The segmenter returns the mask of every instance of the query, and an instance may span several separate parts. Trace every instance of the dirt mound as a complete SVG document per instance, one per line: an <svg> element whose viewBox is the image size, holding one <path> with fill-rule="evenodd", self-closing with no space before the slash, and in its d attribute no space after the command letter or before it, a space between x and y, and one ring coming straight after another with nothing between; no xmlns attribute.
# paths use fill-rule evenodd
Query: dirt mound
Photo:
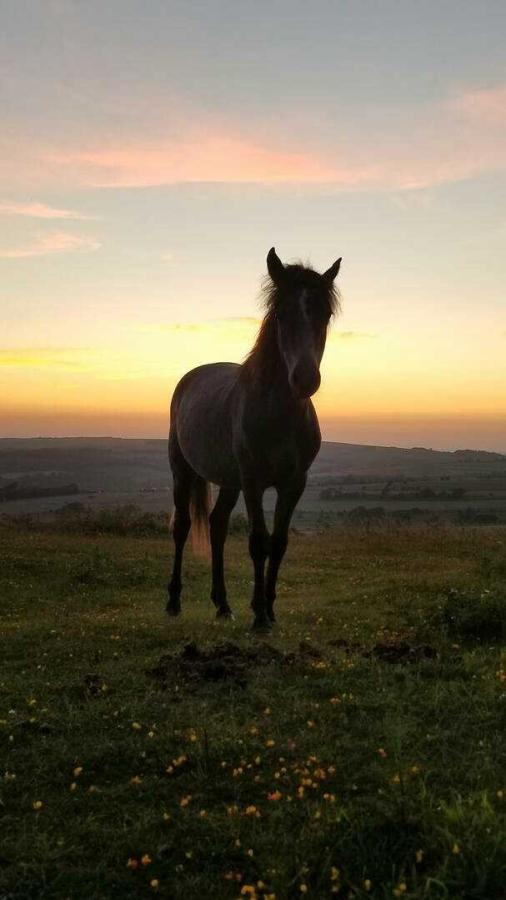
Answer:
<svg viewBox="0 0 506 900"><path fill-rule="evenodd" d="M157 666L147 671L147 675L155 679L161 687L168 688L179 679L189 684L201 682L217 682L225 680L231 680L240 686L246 686L248 674L253 670L268 665L288 665L296 660L296 654L286 654L267 643L260 643L256 646L242 647L230 641L226 641L207 648L201 648L194 642L187 643L181 651L173 654L165 654L160 660Z"/></svg>
<svg viewBox="0 0 506 900"><path fill-rule="evenodd" d="M377 643L369 650L364 652L363 656L368 658L373 657L385 662L392 663L411 663L434 659L437 657L437 652L431 645L412 645L403 641L397 642Z"/></svg>
<svg viewBox="0 0 506 900"><path fill-rule="evenodd" d="M351 642L344 639L331 639L327 643L334 648L343 650L348 654L357 653L366 658L373 658L392 664L404 664L436 659L438 655L437 651L429 644L412 645L405 641L396 641L378 642L368 649L357 642Z"/></svg>

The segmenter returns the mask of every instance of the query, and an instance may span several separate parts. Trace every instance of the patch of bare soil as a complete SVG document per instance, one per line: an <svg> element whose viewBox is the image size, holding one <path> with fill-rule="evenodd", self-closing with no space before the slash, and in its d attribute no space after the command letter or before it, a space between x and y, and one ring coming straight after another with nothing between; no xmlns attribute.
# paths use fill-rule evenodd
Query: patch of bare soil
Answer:
<svg viewBox="0 0 506 900"><path fill-rule="evenodd" d="M327 643L332 647L343 650L347 653L358 653L365 658L375 658L383 662L404 664L436 659L438 654L435 648L427 644L411 644L406 641L395 641L379 642L368 648L356 642L350 642L343 639L332 639Z"/></svg>
<svg viewBox="0 0 506 900"><path fill-rule="evenodd" d="M242 687L246 686L248 678L255 670L269 666L288 666L298 661L303 662L313 659L319 659L323 656L319 650L306 642L301 642L298 653L284 653L268 643L263 642L251 647L242 647L230 641L224 641L210 647L201 648L194 642L187 643L180 652L164 655L153 669L147 670L146 674L157 681L161 688L167 688L181 680L190 685L202 682L217 682L228 680Z"/></svg>
<svg viewBox="0 0 506 900"><path fill-rule="evenodd" d="M404 641L395 642L376 643L371 649L363 652L363 656L367 658L373 657L387 663L413 663L437 658L437 651L430 645L425 644L417 645L412 645Z"/></svg>
<svg viewBox="0 0 506 900"><path fill-rule="evenodd" d="M162 689L169 689L173 686L183 683L190 687L205 683L228 681L239 687L246 687L249 678L255 671L270 666L286 667L295 664L310 665L325 658L320 649L306 641L301 641L297 651L286 653L266 642L244 647L229 641L220 642L215 645L203 647L192 641L176 652L163 655L156 666L146 671L146 675L155 680ZM344 650L348 653L357 653L366 658L373 658L389 663L407 664L437 658L437 651L429 645L412 645L405 641L378 643L369 648L359 644L342 640L333 640L328 642L331 647ZM95 687L93 683L87 686L91 693Z"/></svg>

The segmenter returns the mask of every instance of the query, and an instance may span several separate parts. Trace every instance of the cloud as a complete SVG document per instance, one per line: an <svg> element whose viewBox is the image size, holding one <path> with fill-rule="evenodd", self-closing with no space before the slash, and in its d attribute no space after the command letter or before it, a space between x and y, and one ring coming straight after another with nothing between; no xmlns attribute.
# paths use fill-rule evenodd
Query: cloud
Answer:
<svg viewBox="0 0 506 900"><path fill-rule="evenodd" d="M37 347L29 348L0 349L0 368L28 368L61 369L67 371L86 371L89 367L84 358L87 351L82 348L44 348Z"/></svg>
<svg viewBox="0 0 506 900"><path fill-rule="evenodd" d="M236 330L258 328L261 322L261 318L244 316L231 316L205 320L198 322L190 321L163 323L144 326L140 330L144 332L179 333L183 332L194 333L201 333L205 334L224 330L228 333L232 333Z"/></svg>
<svg viewBox="0 0 506 900"><path fill-rule="evenodd" d="M344 143L329 143L317 152L308 150L294 141L294 150L287 151L281 148L275 134L258 143L235 134L189 133L178 139L132 140L119 143L98 143L88 148L57 150L45 153L44 162L72 182L98 187L117 188L137 188L174 184L194 183L288 185L327 185L340 190L383 190L412 191L471 178L482 173L506 168L506 154L503 141L495 128L502 110L499 92L492 97L469 92L420 114L407 135L392 144L391 135L379 131L352 149Z"/></svg>
<svg viewBox="0 0 506 900"><path fill-rule="evenodd" d="M456 97L453 103L454 109L459 113L472 120L483 123L502 126L506 125L506 86L496 86L491 88L468 90Z"/></svg>
<svg viewBox="0 0 506 900"><path fill-rule="evenodd" d="M90 238L61 232L57 232L49 235L39 237L30 245L24 247L11 249L0 249L0 259L17 259L42 256L58 253L81 251L94 251L99 249L101 245L99 242Z"/></svg>
<svg viewBox="0 0 506 900"><path fill-rule="evenodd" d="M352 331L332 331L331 334L332 339L348 341L353 340L371 339L377 337L377 335L373 333L360 332Z"/></svg>
<svg viewBox="0 0 506 900"><path fill-rule="evenodd" d="M301 108L296 115L288 112L281 123L222 121L219 112L176 104L170 131L161 132L160 117L155 120L148 98L136 119L136 131L130 130L128 110L120 110L121 135L116 137L89 130L90 137L78 144L64 132L50 143L11 134L0 137L0 168L4 184L22 184L24 189L37 190L38 185L134 188L191 183L284 185L326 189L416 192L423 188L461 181L506 169L506 151L503 126L506 122L506 86L485 89L472 86L439 102L396 113L396 129L391 128L392 110L377 111L373 123L366 114L361 127L361 111L357 109L352 126L329 125L326 130L315 128L315 110ZM47 218L84 218L71 210L55 210L42 204L9 204L12 214L35 215ZM323 108L317 110L320 121L329 111ZM310 136L311 147L304 138Z"/></svg>
<svg viewBox="0 0 506 900"><path fill-rule="evenodd" d="M367 171L351 163L346 165L328 161L306 152L288 152L237 136L222 134L194 134L180 140L162 140L158 142L132 142L47 154L46 161L72 170L77 177L90 185L112 187L143 187L177 183L211 182L220 183L262 183L267 184L332 182L344 186L352 186L367 179Z"/></svg>
<svg viewBox="0 0 506 900"><path fill-rule="evenodd" d="M58 219L89 220L94 217L85 215L73 210L60 209L52 207L42 203L33 201L28 203L10 202L0 202L0 214L15 215L45 219Z"/></svg>

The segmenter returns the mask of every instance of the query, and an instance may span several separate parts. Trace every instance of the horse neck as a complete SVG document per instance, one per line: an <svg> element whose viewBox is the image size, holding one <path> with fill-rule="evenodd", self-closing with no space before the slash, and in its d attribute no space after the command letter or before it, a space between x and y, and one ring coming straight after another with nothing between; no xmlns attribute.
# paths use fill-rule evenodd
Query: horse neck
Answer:
<svg viewBox="0 0 506 900"><path fill-rule="evenodd" d="M245 383L251 389L256 390L264 396L268 394L272 400L277 400L282 407L292 406L296 403L290 390L285 362L282 358L278 344L276 323L273 313L268 313L262 324L255 343L242 368Z"/></svg>

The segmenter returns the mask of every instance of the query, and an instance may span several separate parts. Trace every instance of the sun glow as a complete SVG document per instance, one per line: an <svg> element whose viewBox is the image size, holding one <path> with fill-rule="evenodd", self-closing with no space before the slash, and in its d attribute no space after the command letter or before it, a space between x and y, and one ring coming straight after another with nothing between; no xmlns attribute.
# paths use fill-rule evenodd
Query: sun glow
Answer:
<svg viewBox="0 0 506 900"><path fill-rule="evenodd" d="M45 410L50 418L69 416L74 423L102 417L110 423L120 420L129 433L148 433L156 421L156 434L167 420L170 397L175 384L186 371L206 362L227 360L241 362L253 343L260 320L252 317L237 317L229 319L149 325L130 330L120 346L6 349L0 352L0 368L5 389L4 416L8 422L15 415L38 416L37 411ZM411 416L416 409L417 416L477 416L495 418L506 413L504 382L495 364L483 369L479 383L472 368L460 370L457 361L436 357L428 370L425 353L413 346L407 355L404 343L393 337L341 330L336 325L330 333L322 366L322 386L314 400L323 425L352 417L394 419Z"/></svg>

